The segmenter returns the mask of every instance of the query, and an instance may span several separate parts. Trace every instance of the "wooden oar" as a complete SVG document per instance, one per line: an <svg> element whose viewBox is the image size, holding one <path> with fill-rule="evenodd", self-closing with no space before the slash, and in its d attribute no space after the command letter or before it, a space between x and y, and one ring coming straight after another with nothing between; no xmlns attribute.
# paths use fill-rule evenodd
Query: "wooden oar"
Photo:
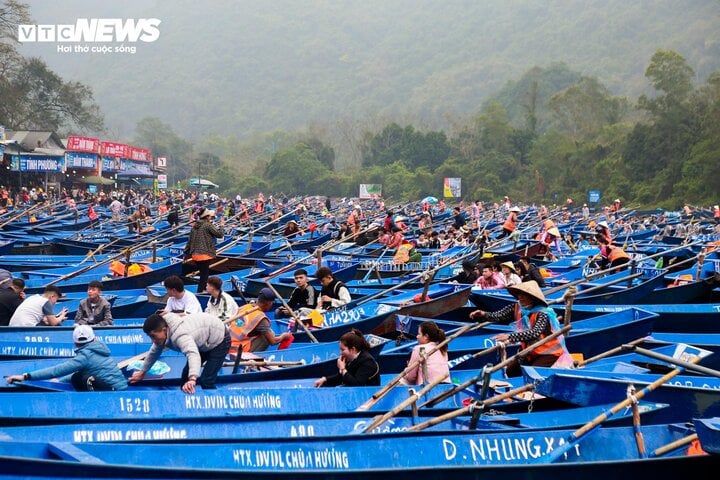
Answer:
<svg viewBox="0 0 720 480"><path fill-rule="evenodd" d="M94 268L107 264L125 257L127 251L123 251L98 263L89 265L62 276L48 283L47 285L53 285L80 275ZM140 249L149 245L154 241L156 236L152 237L126 250ZM182 224L169 231L178 230L188 224ZM168 240L181 235L179 234L164 239Z"/></svg>
<svg viewBox="0 0 720 480"><path fill-rule="evenodd" d="M381 399L409 373L421 363L425 360L421 358L411 363L399 374L395 377L382 388L373 394L370 399L357 408L356 411L367 411ZM470 331L485 327L492 322L484 322L482 323L465 325L452 334L447 337L428 352L426 353L425 358L429 357L446 345L451 341L461 335Z"/></svg>
<svg viewBox="0 0 720 480"><path fill-rule="evenodd" d="M537 463L552 463L574 447L587 434L594 430L606 420L645 396L684 371L685 369L681 367L675 369L651 383L639 391L631 398L627 398L614 406L608 411L602 413L572 433L566 440L564 444L557 445L551 452L538 459ZM695 363L699 362L701 358L699 355L695 355L690 361L690 363Z"/></svg>
<svg viewBox="0 0 720 480"><path fill-rule="evenodd" d="M527 391L536 389L534 384L527 384L516 388L481 401L472 403L468 405L418 424L412 426L407 429L410 431L419 431L429 427L433 426L469 413L475 409L480 409L516 396Z"/></svg>
<svg viewBox="0 0 720 480"><path fill-rule="evenodd" d="M489 370L483 369L478 377L472 378L461 384L457 385L453 388L425 402L421 407L430 407L476 383L481 375L490 374L505 367L515 360L526 356L538 347L559 336L570 330L573 326L569 325L543 338L512 356L490 368ZM501 348L497 345L486 350Z"/></svg>
<svg viewBox="0 0 720 480"><path fill-rule="evenodd" d="M445 380L450 375L447 373L437 378L432 382L422 388L419 392L411 394L408 399L405 400L390 411L377 418L368 426L363 431L363 433L368 433L391 418L395 416L403 410L409 405L416 402L417 400L428 392L437 385Z"/></svg>
<svg viewBox="0 0 720 480"><path fill-rule="evenodd" d="M701 365L697 365L693 362L689 362L656 352L642 348L634 344L625 344L620 347L624 350L629 350L648 357L669 363L682 368L703 374L720 378L720 371L708 368Z"/></svg>
<svg viewBox="0 0 720 480"><path fill-rule="evenodd" d="M648 339L648 336L639 338L627 343L627 344L616 347L579 362L577 362L576 367L581 368L589 364L607 357L612 356L626 350L625 345L636 345L642 343Z"/></svg>
<svg viewBox="0 0 720 480"><path fill-rule="evenodd" d="M289 306L285 300L277 291L267 279L265 283L274 293L281 301L286 310L291 314L297 325L298 323L308 336L313 343L318 343L317 339L310 330L299 317L295 311Z"/></svg>
<svg viewBox="0 0 720 480"><path fill-rule="evenodd" d="M10 219L5 221L1 224L0 225L0 229L7 225L11 223L15 220L23 216L28 214L32 211L37 209L43 206L43 204L38 203L24 210L18 214L11 217Z"/></svg>

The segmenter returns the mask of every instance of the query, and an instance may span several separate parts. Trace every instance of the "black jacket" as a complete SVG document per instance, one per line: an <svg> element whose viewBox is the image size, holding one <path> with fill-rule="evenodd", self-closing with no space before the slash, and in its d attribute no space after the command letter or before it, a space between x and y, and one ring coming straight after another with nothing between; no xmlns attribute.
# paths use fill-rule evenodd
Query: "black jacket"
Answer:
<svg viewBox="0 0 720 480"><path fill-rule="evenodd" d="M379 366L375 359L367 350L359 354L357 358L350 362L346 366L346 373L342 377L339 373L328 377L323 386L336 386L340 385L347 386L380 386L380 377Z"/></svg>

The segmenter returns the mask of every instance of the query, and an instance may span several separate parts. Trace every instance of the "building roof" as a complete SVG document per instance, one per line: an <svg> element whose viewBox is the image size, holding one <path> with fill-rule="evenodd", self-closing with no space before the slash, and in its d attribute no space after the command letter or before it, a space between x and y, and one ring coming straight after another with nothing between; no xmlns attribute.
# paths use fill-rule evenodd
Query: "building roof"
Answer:
<svg viewBox="0 0 720 480"><path fill-rule="evenodd" d="M54 150L61 149L64 153L65 147L60 138L55 132L49 131L38 131L33 130L29 131L6 131L6 137L8 141L15 141L27 151L33 151L38 148Z"/></svg>

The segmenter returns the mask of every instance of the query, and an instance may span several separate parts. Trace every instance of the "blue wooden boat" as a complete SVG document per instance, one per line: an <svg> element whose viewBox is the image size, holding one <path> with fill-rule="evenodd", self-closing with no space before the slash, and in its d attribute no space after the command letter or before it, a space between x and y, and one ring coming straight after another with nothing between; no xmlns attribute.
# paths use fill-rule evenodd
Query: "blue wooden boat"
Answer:
<svg viewBox="0 0 720 480"><path fill-rule="evenodd" d="M397 478L401 479L452 478L465 479L499 475L508 480L535 478L601 478L613 474L621 477L625 474L677 474L692 466L718 464L714 456L692 457L687 455L687 447L673 449L658 458L642 458L637 453L637 446L632 427L609 427L598 429L559 461L563 465L537 466L537 459L549 454L571 434L571 430L551 430L486 434L471 432L438 435L431 432L420 434L409 432L310 439L303 437L283 440L209 443L120 444L55 442L51 443L0 442L0 456L5 472L20 474L34 467L36 473L61 477L77 475L77 467L82 466L89 477L138 477L172 475L176 478L211 475L224 478L264 478L270 475L291 475L295 478ZM692 428L679 425L654 425L643 428L644 441L649 451L680 441L694 432Z"/></svg>
<svg viewBox="0 0 720 480"><path fill-rule="evenodd" d="M692 304L642 304L641 309L654 312L658 315L653 328L654 332L695 333L714 333L720 331L720 304L714 303L696 303ZM599 314L624 310L632 307L635 305L573 305L573 319L580 319Z"/></svg>
<svg viewBox="0 0 720 480"><path fill-rule="evenodd" d="M656 314L639 309L633 309L598 316L574 322L570 333L565 339L568 350L572 353L582 353L586 358L606 351L619 345L648 335L651 331ZM496 346L492 337L498 333L511 331L512 327L508 325L491 325L482 329L469 332L453 340L448 346L448 357L453 365L462 363L464 368L479 369L488 363L495 363L499 360L497 351L470 359L477 352ZM383 371L401 371L416 342L410 342L399 347L386 347L379 358ZM510 344L507 348L507 356L517 353L519 346Z"/></svg>
<svg viewBox="0 0 720 480"><path fill-rule="evenodd" d="M706 452L713 455L720 455L720 417L714 417L712 418L706 418L694 419L693 421L702 449Z"/></svg>
<svg viewBox="0 0 720 480"><path fill-rule="evenodd" d="M247 418L231 420L215 420L186 422L170 421L148 423L144 422L114 422L11 427L0 428L0 441L23 442L71 442L78 443L121 442L125 443L163 441L212 441L244 439L284 439L298 437L326 437L343 436L362 433L371 423L369 416L377 413L357 412L357 417L300 419L288 418L267 420ZM579 427L599 411L609 410L613 405L570 408L557 411L538 411L508 415L496 412L482 413L474 432L502 432L516 430L530 431L535 430ZM406 431L410 427L435 417L421 416L397 416L367 432L375 434ZM459 431L468 429L468 417L459 417L430 427L428 430ZM641 418L645 421L658 411L669 407L663 404L641 403L639 407ZM630 425L632 412L628 410L620 412L606 422L615 426Z"/></svg>
<svg viewBox="0 0 720 480"><path fill-rule="evenodd" d="M648 374L624 373L613 374L606 372L587 370L566 370L561 372L553 369L534 367L523 367L525 382L538 382L537 391L541 394L576 405L586 406L600 403L619 402L626 398L628 386L633 384L638 391L658 379L660 375ZM678 375L669 382L646 394L644 398L648 402L669 403L673 407L660 412L654 419L663 422L688 422L695 418L720 416L720 386L718 379L688 375Z"/></svg>
<svg viewBox="0 0 720 480"><path fill-rule="evenodd" d="M235 386L216 390L199 390L193 395L187 395L178 388L166 390L150 389L133 389L122 392L58 392L52 393L40 392L3 393L3 415L0 422L6 425L21 422L35 421L46 423L76 421L152 421L174 419L199 419L256 418L261 415L265 418L293 416L297 418L313 418L320 414L327 416L355 416L355 410L377 391L377 387L331 388L302 389L302 401L298 401L298 389L265 387L259 388L246 388L242 383ZM376 412L385 412L395 407L408 397L407 387L395 387L371 409ZM427 411L441 412L462 407L465 395L456 394ZM449 389L450 385L440 385L431 393L436 394Z"/></svg>

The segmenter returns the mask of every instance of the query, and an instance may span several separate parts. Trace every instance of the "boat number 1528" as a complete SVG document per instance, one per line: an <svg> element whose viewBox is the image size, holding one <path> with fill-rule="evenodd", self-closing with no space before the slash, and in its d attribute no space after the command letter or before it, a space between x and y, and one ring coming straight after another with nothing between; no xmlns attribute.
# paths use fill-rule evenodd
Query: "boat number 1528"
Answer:
<svg viewBox="0 0 720 480"><path fill-rule="evenodd" d="M120 398L120 411L128 413L150 413L150 403L148 399L134 398Z"/></svg>

